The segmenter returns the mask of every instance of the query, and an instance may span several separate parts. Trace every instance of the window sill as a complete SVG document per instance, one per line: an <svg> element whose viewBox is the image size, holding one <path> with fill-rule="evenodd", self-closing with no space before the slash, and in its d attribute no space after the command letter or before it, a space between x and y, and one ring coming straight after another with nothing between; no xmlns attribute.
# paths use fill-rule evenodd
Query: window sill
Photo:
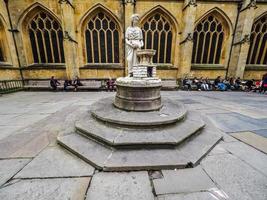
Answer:
<svg viewBox="0 0 267 200"><path fill-rule="evenodd" d="M220 64L192 64L191 67L192 70L224 70L226 69L224 65Z"/></svg>
<svg viewBox="0 0 267 200"><path fill-rule="evenodd" d="M90 64L92 63L88 63L86 64L82 67L79 69L100 69L98 70L105 69L111 69L124 70L124 66L123 68L122 64L118 63L94 63Z"/></svg>
<svg viewBox="0 0 267 200"><path fill-rule="evenodd" d="M267 71L267 65L252 64L248 65L246 65L245 70L248 71Z"/></svg>
<svg viewBox="0 0 267 200"><path fill-rule="evenodd" d="M22 67L23 70L40 69L38 70L47 69L65 69L66 67L65 68L65 63L39 63L41 64L37 63L39 64L32 64L25 67Z"/></svg>
<svg viewBox="0 0 267 200"><path fill-rule="evenodd" d="M158 63L154 63L156 66L158 71L159 70L176 70L178 69L171 64Z"/></svg>
<svg viewBox="0 0 267 200"><path fill-rule="evenodd" d="M7 62L0 62L0 69L10 69L17 70L20 68L14 67L13 66L13 65Z"/></svg>

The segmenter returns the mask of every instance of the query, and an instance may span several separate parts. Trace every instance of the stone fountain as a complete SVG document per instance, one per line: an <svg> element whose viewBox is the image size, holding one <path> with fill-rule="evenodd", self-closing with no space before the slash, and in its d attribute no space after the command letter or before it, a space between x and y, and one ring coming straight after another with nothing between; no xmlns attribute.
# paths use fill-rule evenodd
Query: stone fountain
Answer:
<svg viewBox="0 0 267 200"><path fill-rule="evenodd" d="M220 141L222 137L218 130L207 120L201 116L198 112L187 110L183 104L177 100L166 98L162 98L160 93L161 85L161 80L157 77L156 66L152 63L152 59L155 54L155 50L146 49L142 50L136 48L134 54L137 58L130 71L129 76L116 79L117 92L115 97L104 98L91 105L86 116L75 123L75 132L62 136L58 136L58 143L98 169L106 171L156 170L193 167L197 165L204 156Z"/></svg>

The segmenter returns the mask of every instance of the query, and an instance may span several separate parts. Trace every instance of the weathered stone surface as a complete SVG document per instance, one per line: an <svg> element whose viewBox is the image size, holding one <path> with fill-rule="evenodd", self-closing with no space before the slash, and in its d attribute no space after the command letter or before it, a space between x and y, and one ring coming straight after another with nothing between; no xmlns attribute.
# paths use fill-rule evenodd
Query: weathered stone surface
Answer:
<svg viewBox="0 0 267 200"><path fill-rule="evenodd" d="M261 172L267 176L267 155L257 150L252 147L245 144L241 142L234 142L232 143L222 143L221 146L236 156L243 161L254 167L256 169Z"/></svg>
<svg viewBox="0 0 267 200"><path fill-rule="evenodd" d="M225 113L227 114L212 114L208 115L208 116L212 122L214 122L216 126L225 132L232 132L249 131L263 129L267 128L267 123L260 122L259 120L242 115L234 113L229 113L231 114Z"/></svg>
<svg viewBox="0 0 267 200"><path fill-rule="evenodd" d="M59 177L92 176L94 172L94 168L80 159L75 156L62 148L56 147L48 147L43 151L36 157L21 171L14 178L38 178Z"/></svg>
<svg viewBox="0 0 267 200"><path fill-rule="evenodd" d="M118 147L127 145L128 148L140 148L140 146L146 148L152 147L156 145L160 147L159 145L168 145L173 148L174 146L188 138L193 135L198 131L202 129L205 125L203 120L196 120L192 119L192 116L198 114L197 113L188 115L185 120L179 122L174 125L165 127L161 127L148 129L131 129L123 127L117 127L102 123L97 120L90 115L89 114L82 119L77 122L75 126L78 131L90 137L98 140L101 142L108 143L109 145Z"/></svg>
<svg viewBox="0 0 267 200"><path fill-rule="evenodd" d="M157 195L165 194L182 193L199 192L201 191L210 189L215 187L215 185L212 181L202 169L201 167L197 167L195 168L184 169L178 170L164 170L162 171L163 175L163 179L157 179L153 180L155 191Z"/></svg>
<svg viewBox="0 0 267 200"><path fill-rule="evenodd" d="M176 194L160 195L158 198L158 200L218 200L218 198L212 194L208 192L194 192L196 193L182 194Z"/></svg>
<svg viewBox="0 0 267 200"><path fill-rule="evenodd" d="M221 144L223 143L221 142L213 148L208 155L212 155L223 154L230 153L222 147L224 147L225 146Z"/></svg>
<svg viewBox="0 0 267 200"><path fill-rule="evenodd" d="M7 200L38 200L36 199L43 200L68 200L66 199L75 200L84 200L86 191L90 180L90 178L72 178L50 179L45 179L23 180L15 180L9 185L5 185L5 187L1 188L0 193L0 199Z"/></svg>
<svg viewBox="0 0 267 200"><path fill-rule="evenodd" d="M108 157L112 155L112 149L110 149L106 147L101 145L75 133L72 134L64 136L58 138L58 143L76 155L92 165L93 166L101 169L101 166L104 166L105 162L106 161Z"/></svg>
<svg viewBox="0 0 267 200"><path fill-rule="evenodd" d="M255 133L266 138L267 138L267 129L261 129L263 130L258 130L252 131ZM266 121L267 123L267 120Z"/></svg>
<svg viewBox="0 0 267 200"><path fill-rule="evenodd" d="M152 190L147 172L133 172L129 173L99 173L94 176L91 183L88 191L86 200L144 200L153 200L154 198L152 192Z"/></svg>
<svg viewBox="0 0 267 200"><path fill-rule="evenodd" d="M97 118L103 121L112 123L117 124L135 126L139 126L143 127L147 126L160 125L168 124L176 122L184 118L186 114L186 111L184 107L181 103L173 101L169 99L163 99L163 107L159 111L145 112L142 113L138 112L129 112L125 111L115 108L112 104L113 98L106 98L93 104L90 108L91 113Z"/></svg>
<svg viewBox="0 0 267 200"><path fill-rule="evenodd" d="M261 200L265 200L267 197L267 181L266 176L261 173L239 159L234 156L230 154L220 154L222 155L208 156L201 163L201 164L205 170L215 183L216 183L221 187L223 191L225 191L231 200L255 200L253 199Z"/></svg>
<svg viewBox="0 0 267 200"><path fill-rule="evenodd" d="M107 147L87 138L74 133L63 137L58 137L58 142L62 145L94 166L94 167L102 169L106 171L127 171L136 170L165 169L184 168L190 163L196 166L202 158L220 141L222 135L212 132L215 130L208 128L188 142L184 145L175 149L114 149Z"/></svg>
<svg viewBox="0 0 267 200"><path fill-rule="evenodd" d="M7 160L0 160L0 186L4 184L6 182L11 178L19 171L29 162L30 162L30 159L11 159Z"/></svg>
<svg viewBox="0 0 267 200"><path fill-rule="evenodd" d="M231 135L237 139L242 141L243 142L252 146L262 152L267 153L267 138L260 136L252 132L240 132L236 133L232 133Z"/></svg>

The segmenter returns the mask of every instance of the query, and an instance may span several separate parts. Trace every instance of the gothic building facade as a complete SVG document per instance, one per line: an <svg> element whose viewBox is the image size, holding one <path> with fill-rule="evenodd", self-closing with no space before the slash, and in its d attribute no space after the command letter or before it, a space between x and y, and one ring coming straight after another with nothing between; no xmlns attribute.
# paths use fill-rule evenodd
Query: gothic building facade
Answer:
<svg viewBox="0 0 267 200"><path fill-rule="evenodd" d="M126 29L130 24L130 16L134 13L140 14L140 26L143 30L144 42L144 48L158 50L153 60L158 67L158 75L163 79L178 79L187 76L207 77L214 78L218 76L227 77L240 77L246 79L260 79L267 71L267 0L259 0L149 0L1 0L0 5L0 80L31 79L47 79L53 75L60 79L71 78L78 74L82 79L97 78L114 78L126 75L124 34Z"/></svg>

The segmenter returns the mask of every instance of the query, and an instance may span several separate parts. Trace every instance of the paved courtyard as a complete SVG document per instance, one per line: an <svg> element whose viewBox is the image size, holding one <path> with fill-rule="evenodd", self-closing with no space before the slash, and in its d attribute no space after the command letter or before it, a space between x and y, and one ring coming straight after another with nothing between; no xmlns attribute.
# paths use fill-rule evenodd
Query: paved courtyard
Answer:
<svg viewBox="0 0 267 200"><path fill-rule="evenodd" d="M184 103L189 110L195 110L208 117L223 133L223 139L200 163L197 167L180 170L118 172L102 172L95 169L84 161L67 151L57 144L56 139L58 135L67 134L74 131L74 122L82 117L89 105L103 97L114 96L116 93L100 92L21 92L0 96L0 200L7 200L151 200L222 200L226 199L237 200L267 200L267 96L253 93L237 92L197 92L169 91L162 92L162 96L171 98Z"/></svg>

